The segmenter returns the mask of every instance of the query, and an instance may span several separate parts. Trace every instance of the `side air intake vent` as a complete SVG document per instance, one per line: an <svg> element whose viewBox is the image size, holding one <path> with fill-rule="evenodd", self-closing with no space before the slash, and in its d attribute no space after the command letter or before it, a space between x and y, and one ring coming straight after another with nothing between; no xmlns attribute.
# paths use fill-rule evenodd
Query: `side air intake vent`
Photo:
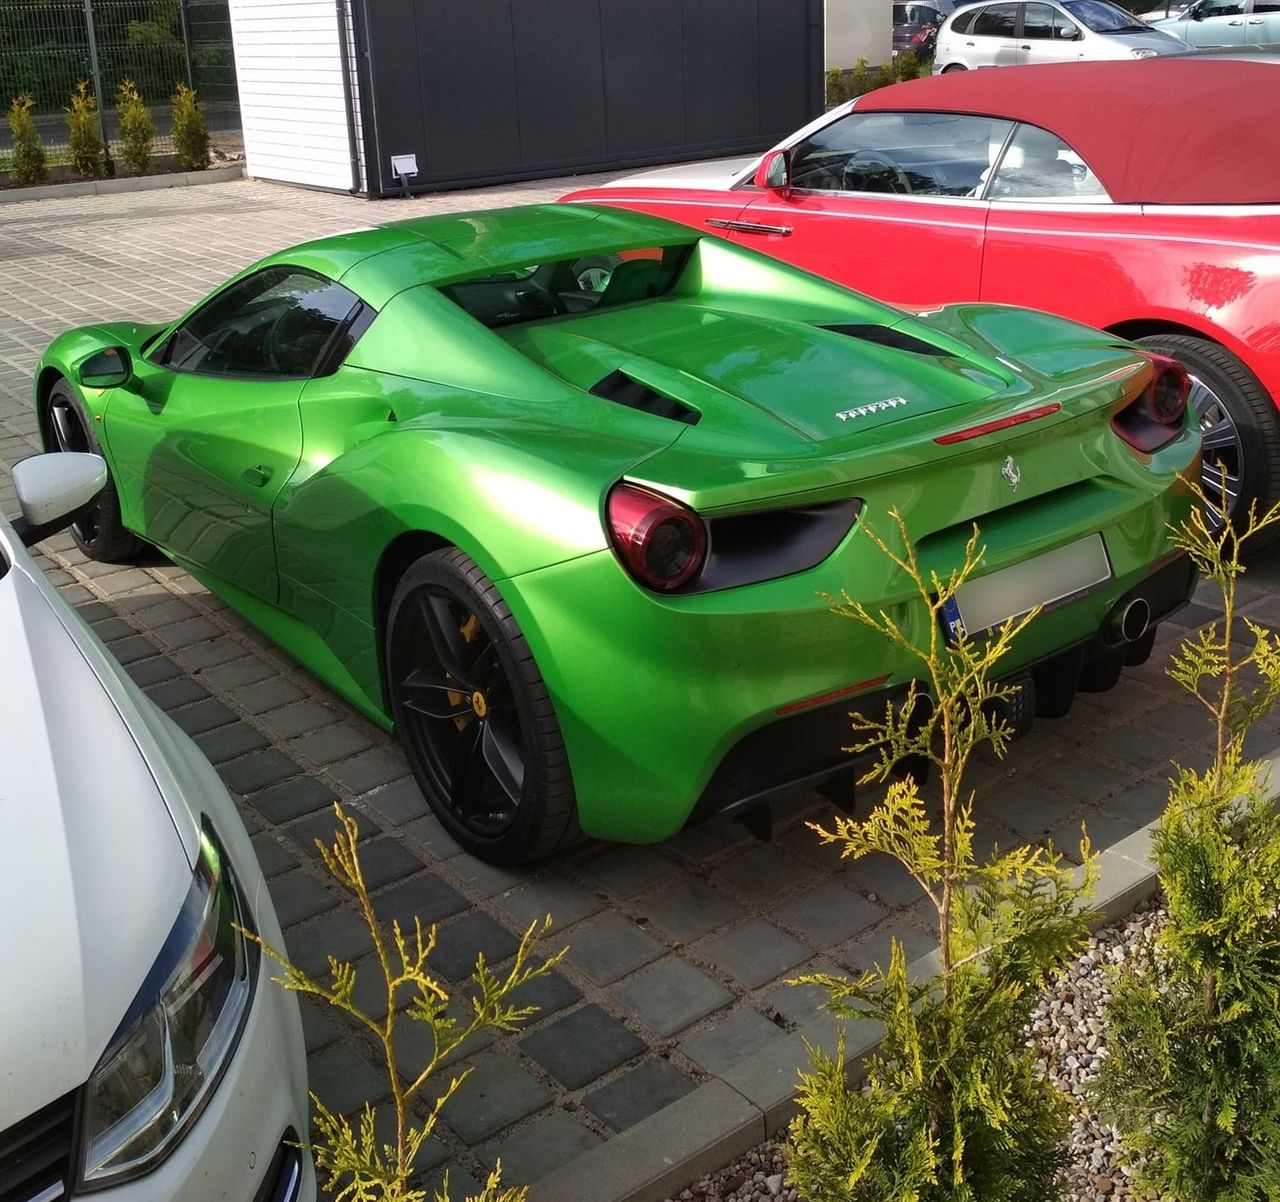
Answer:
<svg viewBox="0 0 1280 1202"><path fill-rule="evenodd" d="M918 354L941 357L946 357L950 353L914 336L899 331L893 328L869 324L835 324L820 327L835 333L892 348Z"/></svg>
<svg viewBox="0 0 1280 1202"><path fill-rule="evenodd" d="M633 379L619 369L602 378L591 390L591 394L624 406L690 425L697 425L701 414L676 400L660 395L647 386Z"/></svg>

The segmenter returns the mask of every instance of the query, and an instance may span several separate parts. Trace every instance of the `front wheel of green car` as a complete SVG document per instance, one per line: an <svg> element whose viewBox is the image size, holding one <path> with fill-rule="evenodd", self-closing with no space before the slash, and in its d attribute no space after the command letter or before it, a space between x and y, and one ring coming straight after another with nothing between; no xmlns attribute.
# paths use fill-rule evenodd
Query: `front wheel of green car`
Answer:
<svg viewBox="0 0 1280 1202"><path fill-rule="evenodd" d="M103 562L129 562L139 555L145 544L124 527L121 518L119 498L113 481L109 476L96 505L68 530L81 553L91 559ZM102 456L102 450L85 407L67 380L59 379L51 389L47 404L47 449L53 451L90 453Z"/></svg>
<svg viewBox="0 0 1280 1202"><path fill-rule="evenodd" d="M411 566L397 586L390 606L386 644L386 670L393 717L419 786L436 815L454 838L472 854L493 863L510 864L537 859L571 844L579 835L575 798L565 748L550 696L527 644L504 600L479 567L460 550L450 548L428 554Z"/></svg>

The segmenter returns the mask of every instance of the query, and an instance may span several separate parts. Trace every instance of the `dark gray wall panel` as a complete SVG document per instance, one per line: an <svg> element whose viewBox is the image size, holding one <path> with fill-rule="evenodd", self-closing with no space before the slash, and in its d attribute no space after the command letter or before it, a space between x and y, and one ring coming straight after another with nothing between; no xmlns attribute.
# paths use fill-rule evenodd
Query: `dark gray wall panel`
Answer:
<svg viewBox="0 0 1280 1202"><path fill-rule="evenodd" d="M602 0L602 50L607 69L604 80L609 152L614 153L679 146L686 143L684 70L680 52L683 42L683 0L646 0L641 5L632 0Z"/></svg>
<svg viewBox="0 0 1280 1202"><path fill-rule="evenodd" d="M392 154L417 153L420 170L416 190L533 178L569 172L629 167L693 157L754 152L819 112L821 103L821 0L354 0L360 50L361 131L367 157L377 167L370 186L374 195L393 192L388 160Z"/></svg>
<svg viewBox="0 0 1280 1202"><path fill-rule="evenodd" d="M601 48L600 0L513 0L518 104L523 162L531 163L567 158L597 157L606 153L603 71Z"/></svg>

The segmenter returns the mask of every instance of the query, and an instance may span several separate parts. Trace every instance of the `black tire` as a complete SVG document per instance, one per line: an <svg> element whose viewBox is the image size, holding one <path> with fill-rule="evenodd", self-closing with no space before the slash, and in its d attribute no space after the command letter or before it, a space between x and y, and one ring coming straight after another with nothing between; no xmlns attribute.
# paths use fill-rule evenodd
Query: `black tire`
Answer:
<svg viewBox="0 0 1280 1202"><path fill-rule="evenodd" d="M944 68L941 74L953 73L954 72L964 71L968 69L964 64L960 64L951 64Z"/></svg>
<svg viewBox="0 0 1280 1202"><path fill-rule="evenodd" d="M92 510L68 530L79 549L90 559L102 562L131 562L139 557L147 545L124 526L121 520L119 497L112 478L108 474L108 480ZM92 423L81 399L67 380L59 379L53 386L46 404L47 448L51 451L71 451L88 452L102 456L103 452Z"/></svg>
<svg viewBox="0 0 1280 1202"><path fill-rule="evenodd" d="M1280 423L1275 405L1254 376L1237 357L1218 344L1196 336L1164 334L1140 338L1140 345L1183 362L1192 380L1189 402L1195 407L1204 440L1204 469L1201 483L1207 497L1220 506L1225 484L1220 469L1225 469L1226 510L1230 521L1246 513L1255 502L1260 512L1280 497ZM1255 546L1265 542L1270 531L1256 539Z"/></svg>
<svg viewBox="0 0 1280 1202"><path fill-rule="evenodd" d="M570 845L580 837L573 784L563 740L550 696L523 635L494 585L464 552L449 547L416 560L400 580L390 606L385 650L386 678L396 728L421 791L444 826L467 851L491 863L507 865L538 859Z"/></svg>

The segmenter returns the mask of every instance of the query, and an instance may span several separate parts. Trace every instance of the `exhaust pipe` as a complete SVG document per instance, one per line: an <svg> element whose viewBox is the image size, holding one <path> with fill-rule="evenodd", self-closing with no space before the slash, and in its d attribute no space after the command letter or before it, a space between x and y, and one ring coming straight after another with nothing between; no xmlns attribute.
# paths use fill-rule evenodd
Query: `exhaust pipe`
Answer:
<svg viewBox="0 0 1280 1202"><path fill-rule="evenodd" d="M1135 644L1146 635L1150 626L1151 612L1149 603L1143 597L1136 597L1116 608L1109 614L1105 624L1109 644L1114 645L1121 643Z"/></svg>

